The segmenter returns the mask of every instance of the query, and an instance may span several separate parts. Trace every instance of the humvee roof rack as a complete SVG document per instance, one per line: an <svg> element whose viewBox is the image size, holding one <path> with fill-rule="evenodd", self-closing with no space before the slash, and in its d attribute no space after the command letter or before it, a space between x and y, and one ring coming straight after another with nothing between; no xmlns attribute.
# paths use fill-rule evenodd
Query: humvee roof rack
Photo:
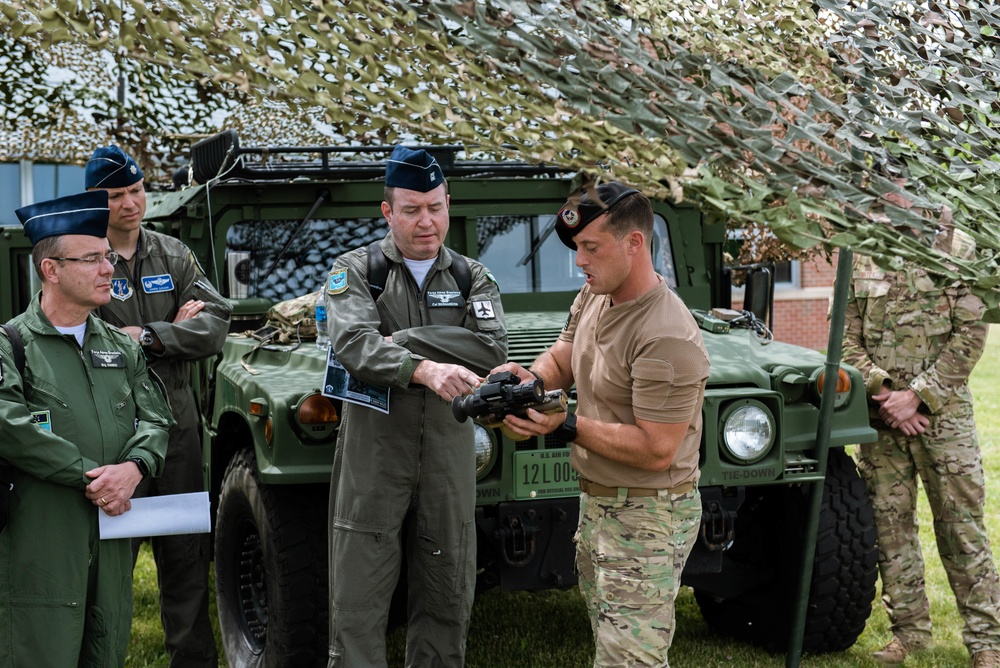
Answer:
<svg viewBox="0 0 1000 668"><path fill-rule="evenodd" d="M241 147L236 130L230 129L195 143L191 150L191 162L194 181L204 183L217 179L285 180L301 177L330 177L360 179L384 177L386 160L331 159L336 155L389 154L395 146L305 146ZM462 145L424 145L411 148L424 148L436 158L446 176L496 175L521 176L550 176L568 173L564 168L513 161L456 160L456 154L465 150ZM294 155L303 156L294 160L271 158Z"/></svg>

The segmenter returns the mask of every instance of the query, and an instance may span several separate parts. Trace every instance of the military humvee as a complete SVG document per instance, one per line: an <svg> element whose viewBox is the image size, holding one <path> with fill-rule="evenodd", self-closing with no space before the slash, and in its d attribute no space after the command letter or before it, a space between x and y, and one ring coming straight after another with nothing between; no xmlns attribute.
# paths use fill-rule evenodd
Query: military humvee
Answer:
<svg viewBox="0 0 1000 668"><path fill-rule="evenodd" d="M320 289L334 256L384 236L386 224L379 214L386 150L333 147L241 148L235 131L227 131L192 146L190 170L197 185L150 195L145 224L183 240L193 250L209 277L234 304L233 330L220 356L197 364L193 380L202 417L204 478L213 502L215 571L220 626L230 666L325 665L327 637L327 508L331 465L341 405L322 394L326 356L311 340L280 345L258 333L272 304ZM819 353L770 340L766 322L770 289L766 272L754 272L745 302L759 305L728 322L710 310L730 307L731 275L723 263L726 229L691 207L656 202L655 266L698 317L711 360L701 451L703 518L700 537L683 575L711 627L778 650L787 643L803 554L809 483L825 484L802 649L813 652L836 651L852 645L864 628L874 595L876 556L872 513L862 482L844 446L871 440L861 376L851 367L840 368L825 468L819 458L819 406L825 359ZM448 246L484 262L498 279L507 316L510 359L527 364L555 340L582 279L571 252L549 233L554 216L575 186L571 175L551 167L460 158L461 147L431 147L449 179L452 206ZM574 586L572 538L578 517L578 485L564 445L541 439L517 442L477 425L475 442L477 474L478 589L533 590ZM0 229L0 318L6 320L25 307L34 289L27 240L19 228Z"/></svg>

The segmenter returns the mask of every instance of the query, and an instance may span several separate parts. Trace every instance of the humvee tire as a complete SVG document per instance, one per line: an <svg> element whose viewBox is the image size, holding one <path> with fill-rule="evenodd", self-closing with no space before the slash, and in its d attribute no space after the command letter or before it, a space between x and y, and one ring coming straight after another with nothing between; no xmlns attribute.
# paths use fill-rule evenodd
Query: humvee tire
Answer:
<svg viewBox="0 0 1000 668"><path fill-rule="evenodd" d="M803 647L804 652L819 653L842 651L850 647L864 630L874 596L877 573L877 553L873 512L862 480L851 457L842 449L830 449L817 538ZM808 505L808 487L800 485L780 488L747 488L748 498L737 519L737 544L732 547L730 558L749 572L770 572L774 579L759 583L735 597L722 600L696 590L695 595L704 619L713 630L774 651L786 651L801 566L800 555Z"/></svg>
<svg viewBox="0 0 1000 668"><path fill-rule="evenodd" d="M324 665L328 633L328 592L327 563L318 563L314 556L327 554L327 487L314 485L263 486L258 478L255 453L248 447L235 455L226 470L220 492L215 541L215 564L217 602L223 645L231 666L268 668Z"/></svg>

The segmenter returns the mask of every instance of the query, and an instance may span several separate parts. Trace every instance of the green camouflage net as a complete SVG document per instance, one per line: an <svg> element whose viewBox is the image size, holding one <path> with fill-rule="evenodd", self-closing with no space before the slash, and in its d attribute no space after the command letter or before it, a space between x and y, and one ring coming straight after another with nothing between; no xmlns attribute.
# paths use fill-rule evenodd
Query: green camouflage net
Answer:
<svg viewBox="0 0 1000 668"><path fill-rule="evenodd" d="M969 281L988 303L990 320L1000 321L998 158L1000 7L990 2L936 2L752 0L601 3L584 1L342 2L311 0L261 2L48 0L16 3L6 0L0 7L9 23L0 33L8 49L50 51L55 44L88 45L93 61L107 63L105 78L126 71L135 97L121 104L112 91L95 103L93 89L80 82L51 83L38 58L0 57L0 83L7 113L4 128L44 128L56 108L88 109L90 123L109 135L161 151L174 136L210 131L213 115L232 110L250 127L267 118L268 140L302 135L355 143L387 143L404 137L451 143L580 171L580 184L596 179L625 180L652 196L694 202L715 219L738 225L765 225L786 243L801 248L849 246L890 266L913 259L937 274ZM944 258L929 248L933 232L950 221L976 238L978 258L967 262Z"/></svg>

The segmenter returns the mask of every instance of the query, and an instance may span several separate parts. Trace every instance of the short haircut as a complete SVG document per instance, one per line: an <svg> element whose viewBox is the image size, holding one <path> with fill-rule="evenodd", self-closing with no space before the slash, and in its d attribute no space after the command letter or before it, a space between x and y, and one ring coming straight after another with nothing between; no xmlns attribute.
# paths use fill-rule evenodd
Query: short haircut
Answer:
<svg viewBox="0 0 1000 668"><path fill-rule="evenodd" d="M649 199L640 192L626 197L615 205L607 214L605 225L609 232L617 239L621 239L633 230L638 230L643 234L649 244L652 243L654 224L654 214Z"/></svg>
<svg viewBox="0 0 1000 668"><path fill-rule="evenodd" d="M40 267L42 260L47 258L63 256L63 244L61 236L50 236L39 240L34 246L32 250L32 261L37 276L44 282L44 277Z"/></svg>

